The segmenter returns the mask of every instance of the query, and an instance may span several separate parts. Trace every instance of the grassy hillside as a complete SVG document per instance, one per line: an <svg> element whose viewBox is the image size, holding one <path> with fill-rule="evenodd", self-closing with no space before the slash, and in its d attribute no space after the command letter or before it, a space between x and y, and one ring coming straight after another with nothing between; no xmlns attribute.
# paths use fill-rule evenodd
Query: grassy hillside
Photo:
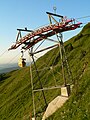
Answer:
<svg viewBox="0 0 90 120"><path fill-rule="evenodd" d="M53 119L58 120L89 120L90 118L90 92L89 94L90 88L90 42L90 23L89 22L84 28L78 35L69 40L66 44L69 43L67 44L71 43L73 47L73 50L68 54L68 58L70 62L69 62L72 68L72 72L75 80L75 86L73 90L73 92L70 98L66 104L59 110L53 115Z"/></svg>
<svg viewBox="0 0 90 120"><path fill-rule="evenodd" d="M72 38L71 39L64 43L66 52L70 67L72 71L73 81L75 83L72 94L71 94L70 98L61 109L60 109L53 115L49 118L47 119L60 120L89 120L90 118L90 92L89 94L90 88L90 23L88 23L78 35ZM32 98L31 94L32 94L31 90L30 75L30 71L29 67L28 67L15 71L13 71L4 75L3 76L1 80L0 78L0 120L29 120L32 113ZM57 47L47 53L36 61L36 66L38 67L39 71L39 76L41 79L42 83L44 87L60 85L61 85L65 84L62 78L60 55ZM41 112L45 110L45 106L43 97L42 96L42 92L36 92L35 95L35 103L37 107L36 110L36 114ZM60 95L60 90L58 89L59 90L55 90L45 91L44 93L46 97L48 103L52 100L58 95ZM34 66L32 64L33 73L34 89L40 88L40 84L39 83L37 74L36 74ZM67 83L72 83L71 79L67 79ZM66 69L65 67L65 72L66 78L68 78ZM41 120L39 113L37 119L37 120Z"/></svg>

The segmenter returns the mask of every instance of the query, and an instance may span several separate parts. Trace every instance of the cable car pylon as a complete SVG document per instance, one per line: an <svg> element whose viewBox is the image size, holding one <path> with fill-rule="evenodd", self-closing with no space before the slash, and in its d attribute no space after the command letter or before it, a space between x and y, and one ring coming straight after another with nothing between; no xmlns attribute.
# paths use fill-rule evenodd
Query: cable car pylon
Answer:
<svg viewBox="0 0 90 120"><path fill-rule="evenodd" d="M22 52L21 60L24 60L25 63L25 59L23 57L23 51L29 50L29 55L33 62L32 63L34 67L36 72L34 75L34 77L36 73L37 80L38 81L34 81L33 74L33 70L30 64L31 81L32 91L33 102L33 106L34 120L37 120L37 113L35 103L35 93L41 91L41 95L42 95L44 99L43 99L45 104L44 109L42 111L43 113L48 105L48 102L46 98L45 92L43 91L50 90L59 89L63 86L57 85L49 87L44 87L44 83L41 81L41 77L39 73L39 71L35 62L35 60L34 55L44 51L47 50L49 50L53 48L59 48L60 60L61 60L62 74L64 83L64 87L68 87L66 75L65 77L64 61L65 62L68 75L69 78L67 79L72 79L71 74L71 72L66 55L64 46L62 32L64 32L77 29L78 28L80 28L81 22L76 23L75 19L68 19L65 17L61 15L55 13L47 12L49 20L50 24L46 26L44 26L36 30L28 30L27 28L23 29L17 29L19 32L16 39L16 43L11 46L8 50L11 50L16 49L20 46L22 46L22 49L21 54ZM44 48L39 49L42 43L43 45L44 41L54 42L54 45L49 44L49 46L47 46ZM29 33L22 37L21 34L22 31L29 32ZM52 36L56 35L57 40L49 38ZM38 83L39 83L39 88L35 88L35 82ZM26 65L24 64L19 65L20 67L24 67ZM59 22L54 18L57 17L59 18ZM45 68L45 69L54 68L51 66L47 67L49 68ZM38 45L36 49L34 49L35 45ZM20 40L19 38L20 35ZM22 61L21 63L23 63Z"/></svg>

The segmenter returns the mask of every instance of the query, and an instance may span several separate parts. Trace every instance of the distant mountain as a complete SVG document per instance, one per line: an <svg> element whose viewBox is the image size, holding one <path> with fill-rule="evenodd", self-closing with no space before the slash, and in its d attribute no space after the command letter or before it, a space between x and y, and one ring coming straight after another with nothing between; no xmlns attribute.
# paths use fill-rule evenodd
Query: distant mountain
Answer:
<svg viewBox="0 0 90 120"><path fill-rule="evenodd" d="M6 73L11 71L14 70L20 69L20 67L16 64L18 63L13 63L11 64L0 64L0 75L2 73ZM29 66L29 63L27 63L27 66Z"/></svg>
<svg viewBox="0 0 90 120"><path fill-rule="evenodd" d="M2 73L6 73L11 71L19 69L19 67L11 67L9 68L5 68L0 70L0 75Z"/></svg>
<svg viewBox="0 0 90 120"><path fill-rule="evenodd" d="M14 64L0 64L0 75L2 73L6 73L11 71L14 70L19 69L19 66L18 68L17 63L12 63Z"/></svg>

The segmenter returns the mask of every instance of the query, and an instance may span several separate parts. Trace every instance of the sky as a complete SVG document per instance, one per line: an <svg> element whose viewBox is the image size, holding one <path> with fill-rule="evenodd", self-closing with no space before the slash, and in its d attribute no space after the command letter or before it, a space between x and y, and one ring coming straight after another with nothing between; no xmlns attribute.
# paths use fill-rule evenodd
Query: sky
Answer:
<svg viewBox="0 0 90 120"><path fill-rule="evenodd" d="M27 28L32 30L40 27L49 23L47 14L46 13L47 11L52 12L54 12L53 8L54 6L57 8L56 11L57 14L60 14L69 18L79 18L85 16L90 16L90 0L69 0L0 0L0 65L6 64L13 63L17 62L18 58L20 55L20 48L16 50L8 51L7 51L8 49L15 41L17 33L17 28L23 28L27 27ZM65 41L79 33L82 28L80 30L80 28L74 31L70 31L63 34L64 36L64 41ZM88 19L79 19L79 21L84 23L83 25L90 21L90 18L86 18ZM18 57L15 57L16 56Z"/></svg>

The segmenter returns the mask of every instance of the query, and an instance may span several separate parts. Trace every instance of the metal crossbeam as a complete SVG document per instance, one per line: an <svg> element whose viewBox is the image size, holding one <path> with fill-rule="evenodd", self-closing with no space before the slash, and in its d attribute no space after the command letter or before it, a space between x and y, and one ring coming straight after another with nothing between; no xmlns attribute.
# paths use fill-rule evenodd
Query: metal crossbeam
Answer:
<svg viewBox="0 0 90 120"><path fill-rule="evenodd" d="M50 12L46 12L47 14L59 17L63 18L63 16L61 15L55 14Z"/></svg>
<svg viewBox="0 0 90 120"><path fill-rule="evenodd" d="M30 54L37 54L38 53L49 49L54 48L60 45L58 44L51 46L46 48L33 53Z"/></svg>
<svg viewBox="0 0 90 120"><path fill-rule="evenodd" d="M32 91L36 92L48 90L59 89L63 86L54 86L52 87L46 88L34 90Z"/></svg>
<svg viewBox="0 0 90 120"><path fill-rule="evenodd" d="M29 30L26 28L24 29L16 29L19 31L24 31L29 32L33 32L33 30Z"/></svg>

